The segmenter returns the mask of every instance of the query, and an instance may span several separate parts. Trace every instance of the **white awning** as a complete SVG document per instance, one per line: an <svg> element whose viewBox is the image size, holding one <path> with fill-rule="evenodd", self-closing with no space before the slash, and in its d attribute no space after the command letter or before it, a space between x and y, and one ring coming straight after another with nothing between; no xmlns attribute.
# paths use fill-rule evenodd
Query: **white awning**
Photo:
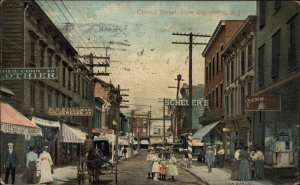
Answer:
<svg viewBox="0 0 300 185"><path fill-rule="evenodd" d="M57 121L52 121L36 117L33 116L32 118L32 122L36 124L37 125L39 125L49 127L53 127L60 128L60 123Z"/></svg>
<svg viewBox="0 0 300 185"><path fill-rule="evenodd" d="M84 142L86 138L87 133L86 133L82 131L78 128L73 127L68 125L64 123L63 122L62 129L60 131L59 138L59 142L66 143L84 143Z"/></svg>
<svg viewBox="0 0 300 185"><path fill-rule="evenodd" d="M220 123L220 119L219 121L217 121L208 125L205 126L198 130L192 137L194 139L198 139L202 140L202 138L212 130L216 125Z"/></svg>

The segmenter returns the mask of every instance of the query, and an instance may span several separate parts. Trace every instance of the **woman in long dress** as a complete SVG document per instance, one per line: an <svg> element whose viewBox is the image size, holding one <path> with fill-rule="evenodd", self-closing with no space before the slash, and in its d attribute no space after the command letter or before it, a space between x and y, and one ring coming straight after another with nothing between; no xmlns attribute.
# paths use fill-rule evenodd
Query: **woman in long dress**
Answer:
<svg viewBox="0 0 300 185"><path fill-rule="evenodd" d="M154 177L153 180L158 181L159 181L158 179L158 175L160 171L159 160L158 156L155 154L154 153L153 160L152 173L154 173Z"/></svg>
<svg viewBox="0 0 300 185"><path fill-rule="evenodd" d="M240 158L240 163L238 173L237 180L240 181L251 181L251 176L249 160L250 162L250 156L248 152L247 153L247 148L248 147L244 146L243 150L240 151L239 160Z"/></svg>
<svg viewBox="0 0 300 185"><path fill-rule="evenodd" d="M153 159L154 157L153 152L152 150L148 150L148 154L146 158L147 163L146 170L146 171L148 175L148 179L151 179L152 177L152 180L154 176L152 172L153 163Z"/></svg>
<svg viewBox="0 0 300 185"><path fill-rule="evenodd" d="M53 163L52 159L50 155L46 150L47 150L47 147L43 147L43 151L40 155L38 161L38 166L40 169L40 179L39 183L41 184L46 183L52 183L53 181L53 177L51 171L52 168L50 167L54 164Z"/></svg>
<svg viewBox="0 0 300 185"><path fill-rule="evenodd" d="M178 173L177 166L175 165L177 161L174 155L175 154L171 154L170 157L171 157L168 162L168 171L167 171L169 176L172 176L172 180L174 181L174 176L178 176Z"/></svg>

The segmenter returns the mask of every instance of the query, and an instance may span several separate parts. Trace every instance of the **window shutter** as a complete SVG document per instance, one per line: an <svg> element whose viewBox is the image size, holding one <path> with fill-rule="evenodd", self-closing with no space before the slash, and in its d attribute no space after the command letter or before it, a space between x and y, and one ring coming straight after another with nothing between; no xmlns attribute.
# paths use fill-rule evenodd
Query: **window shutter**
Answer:
<svg viewBox="0 0 300 185"><path fill-rule="evenodd" d="M260 28L262 28L265 24L265 1L261 0L263 1L258 2L260 3L260 15L259 19L260 23Z"/></svg>
<svg viewBox="0 0 300 185"><path fill-rule="evenodd" d="M272 38L272 71L271 76L273 79L278 77L279 71L279 62L280 46L280 31L276 33Z"/></svg>
<svg viewBox="0 0 300 185"><path fill-rule="evenodd" d="M263 85L264 81L264 47L263 45L260 49L259 47L258 56L258 84L259 86Z"/></svg>

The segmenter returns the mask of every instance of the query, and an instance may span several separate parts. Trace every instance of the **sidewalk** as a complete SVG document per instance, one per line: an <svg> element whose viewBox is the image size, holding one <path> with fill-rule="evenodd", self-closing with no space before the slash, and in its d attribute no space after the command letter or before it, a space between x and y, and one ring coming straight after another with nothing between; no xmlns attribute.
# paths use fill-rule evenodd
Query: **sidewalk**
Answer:
<svg viewBox="0 0 300 185"><path fill-rule="evenodd" d="M180 166L182 168L183 168L201 179L206 183L210 185L223 185L227 184L234 185L240 184L259 185L271 185L275 184L268 180L252 181L246 182L238 181L234 181L230 180L231 172L231 170L230 169L222 168L212 168L212 172L210 173L209 173L206 165L204 164L206 163L198 163L194 161L193 160L192 168L188 168Z"/></svg>

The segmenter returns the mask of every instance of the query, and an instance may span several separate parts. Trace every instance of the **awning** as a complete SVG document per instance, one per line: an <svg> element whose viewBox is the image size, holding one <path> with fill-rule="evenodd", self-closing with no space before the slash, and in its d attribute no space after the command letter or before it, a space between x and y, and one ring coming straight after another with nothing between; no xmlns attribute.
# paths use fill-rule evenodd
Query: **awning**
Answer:
<svg viewBox="0 0 300 185"><path fill-rule="evenodd" d="M41 129L39 127L24 116L10 105L6 103L1 103L1 111L0 109L1 119L0 121L1 125L1 132L5 133L18 134L29 135L34 136L38 136L42 135Z"/></svg>
<svg viewBox="0 0 300 185"><path fill-rule="evenodd" d="M219 121L217 121L208 125L205 126L198 130L192 137L194 139L198 139L202 140L202 138L212 130L216 125L220 123L220 119Z"/></svg>
<svg viewBox="0 0 300 185"><path fill-rule="evenodd" d="M57 121L52 121L36 117L33 116L32 118L32 122L38 125L49 127L53 127L60 128L60 123Z"/></svg>
<svg viewBox="0 0 300 185"><path fill-rule="evenodd" d="M7 94L11 96L15 96L14 92L7 88L2 86L0 86L0 92L6 93Z"/></svg>
<svg viewBox="0 0 300 185"><path fill-rule="evenodd" d="M86 133L82 131L78 128L73 127L68 125L64 123L63 123L62 127L60 131L59 138L59 142L66 143L84 143L84 142L86 138L87 133Z"/></svg>

